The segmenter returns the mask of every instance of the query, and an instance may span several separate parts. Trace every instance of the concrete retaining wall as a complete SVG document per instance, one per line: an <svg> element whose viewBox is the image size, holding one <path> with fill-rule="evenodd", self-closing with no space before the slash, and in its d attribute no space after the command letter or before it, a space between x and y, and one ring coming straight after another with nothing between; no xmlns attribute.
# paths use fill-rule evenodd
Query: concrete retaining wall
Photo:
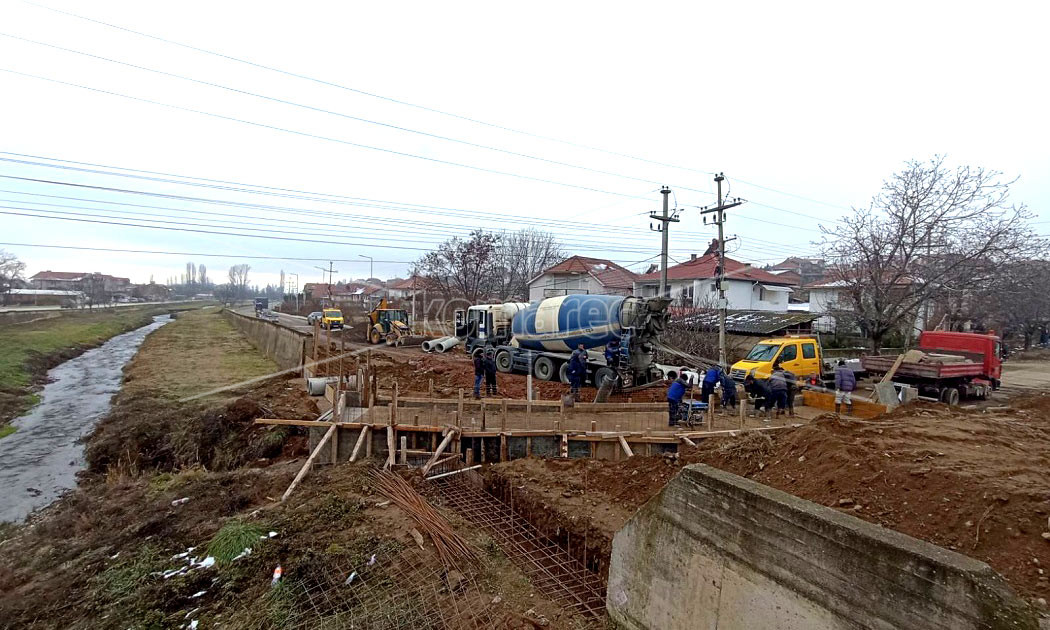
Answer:
<svg viewBox="0 0 1050 630"><path fill-rule="evenodd" d="M987 564L798 498L738 476L699 464L687 467L633 516L614 538L608 586L608 609L613 619L623 628L638 629L782 630L839 629L1035 630L1038 626L1033 613Z"/></svg>
<svg viewBox="0 0 1050 630"><path fill-rule="evenodd" d="M232 325L245 335L252 344L266 356L275 361L280 369L291 369L302 365L307 345L311 338L310 334L292 330L275 323L249 316L242 315L225 309L222 314L230 321Z"/></svg>

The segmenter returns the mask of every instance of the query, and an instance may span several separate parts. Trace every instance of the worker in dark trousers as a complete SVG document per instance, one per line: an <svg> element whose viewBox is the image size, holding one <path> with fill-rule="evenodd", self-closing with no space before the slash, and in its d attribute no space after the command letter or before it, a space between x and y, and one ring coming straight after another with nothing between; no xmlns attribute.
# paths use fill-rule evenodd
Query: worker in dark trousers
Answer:
<svg viewBox="0 0 1050 630"><path fill-rule="evenodd" d="M776 406L776 417L778 417L786 411L787 407L789 387L788 382L783 367L779 365L775 365L772 374L768 380L770 393Z"/></svg>
<svg viewBox="0 0 1050 630"><path fill-rule="evenodd" d="M574 400L578 401L583 380L586 374L586 352L579 352L572 355L568 364L567 370L567 374L570 384L570 392Z"/></svg>
<svg viewBox="0 0 1050 630"><path fill-rule="evenodd" d="M482 381L485 375L484 359L482 350L478 350L473 355L474 377L474 383L473 394L475 399L480 399L481 397L480 389Z"/></svg>
<svg viewBox="0 0 1050 630"><path fill-rule="evenodd" d="M773 398L769 389L768 383L764 380L756 379L753 374L749 374L745 377L744 386L746 392L755 399L755 414L763 413L765 416L772 409L773 403Z"/></svg>
<svg viewBox="0 0 1050 630"><path fill-rule="evenodd" d="M721 374L721 402L724 409L736 409L738 403L737 394L737 384L724 370Z"/></svg>
<svg viewBox="0 0 1050 630"><path fill-rule="evenodd" d="M499 394L497 387L495 352L494 348L488 348L485 353L484 364L484 369L486 385L486 395L495 396Z"/></svg>
<svg viewBox="0 0 1050 630"><path fill-rule="evenodd" d="M682 401L690 387L688 377L685 372L686 368L681 368L679 372L679 377L672 382L667 392L669 419L669 426L677 426L679 419Z"/></svg>
<svg viewBox="0 0 1050 630"><path fill-rule="evenodd" d="M856 388L856 377L852 369L847 366L844 360L840 359L834 371L835 377L835 412L840 413L842 402L846 404L847 415L852 415L853 408L851 395Z"/></svg>
<svg viewBox="0 0 1050 630"><path fill-rule="evenodd" d="M786 398L787 414L792 417L795 417L794 404L795 396L799 390L798 377L790 371L785 370L781 367L782 372L787 385L787 394Z"/></svg>
<svg viewBox="0 0 1050 630"><path fill-rule="evenodd" d="M615 371L618 369L620 358L620 342L618 339L614 339L608 343L605 349L604 354L607 366Z"/></svg>
<svg viewBox="0 0 1050 630"><path fill-rule="evenodd" d="M705 371L701 387L701 401L705 403L709 403L710 397L714 392L716 385L721 381L721 369L717 366L712 366Z"/></svg>

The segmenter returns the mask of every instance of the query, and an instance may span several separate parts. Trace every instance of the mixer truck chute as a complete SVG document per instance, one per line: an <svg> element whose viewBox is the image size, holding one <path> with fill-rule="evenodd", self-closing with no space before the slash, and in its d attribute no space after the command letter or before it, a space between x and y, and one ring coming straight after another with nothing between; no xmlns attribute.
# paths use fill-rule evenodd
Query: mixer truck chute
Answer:
<svg viewBox="0 0 1050 630"><path fill-rule="evenodd" d="M467 353L479 352L490 346L495 349L497 369L504 372L530 372L542 380L567 380L566 367L572 351L581 343L588 351L588 380L597 384L606 377L618 377L623 386L640 385L663 377L653 366L655 351L653 341L666 325L668 300L663 298L645 298L603 295L569 295L550 298L530 304L516 303L477 305L456 313L456 334L463 339ZM620 359L615 367L606 364L603 349L613 339L619 342Z"/></svg>

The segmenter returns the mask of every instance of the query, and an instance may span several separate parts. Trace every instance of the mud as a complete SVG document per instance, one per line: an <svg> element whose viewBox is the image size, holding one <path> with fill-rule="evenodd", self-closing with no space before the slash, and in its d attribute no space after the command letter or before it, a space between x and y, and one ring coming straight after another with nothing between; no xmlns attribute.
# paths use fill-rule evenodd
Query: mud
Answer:
<svg viewBox="0 0 1050 630"><path fill-rule="evenodd" d="M63 492L75 486L77 472L84 466L83 447L80 441L110 409L110 401L120 388L123 367L133 356L148 333L171 321L167 315L154 317L154 323L114 337L99 347L88 351L50 370L47 374L48 381L40 395L40 404L11 423L18 431L0 441L0 485L7 489L0 497L0 521L18 521L28 515L32 510L51 503Z"/></svg>
<svg viewBox="0 0 1050 630"><path fill-rule="evenodd" d="M800 428L769 435L752 434L699 441L697 448L683 448L679 457L634 457L624 461L522 459L494 466L489 473L497 485L512 485L532 503L551 512L547 518L583 533L596 531L609 540L637 508L661 490L682 465L701 462L738 474L790 493L987 562L1021 595L1032 598L1050 598L1050 542L1042 537L1050 528L1050 396L1018 398L1008 410L965 410L930 404L907 406L872 421L842 421L829 413Z"/></svg>

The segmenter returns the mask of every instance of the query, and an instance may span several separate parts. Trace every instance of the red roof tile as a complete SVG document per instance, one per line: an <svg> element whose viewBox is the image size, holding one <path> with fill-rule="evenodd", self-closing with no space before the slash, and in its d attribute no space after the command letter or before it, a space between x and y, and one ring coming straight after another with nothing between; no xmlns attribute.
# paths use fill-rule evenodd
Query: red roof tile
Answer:
<svg viewBox="0 0 1050 630"><path fill-rule="evenodd" d="M709 254L669 267L667 271L669 280L714 279L718 258L716 254ZM725 258L727 279L739 279L778 285L786 285L791 283L773 274L732 259ZM661 275L659 271L637 277L637 281L646 281L659 280Z"/></svg>
<svg viewBox="0 0 1050 630"><path fill-rule="evenodd" d="M606 287L631 289L637 275L625 268L609 260L580 256L573 256L542 272L540 276L548 274L559 274L584 273L592 275L599 283Z"/></svg>

